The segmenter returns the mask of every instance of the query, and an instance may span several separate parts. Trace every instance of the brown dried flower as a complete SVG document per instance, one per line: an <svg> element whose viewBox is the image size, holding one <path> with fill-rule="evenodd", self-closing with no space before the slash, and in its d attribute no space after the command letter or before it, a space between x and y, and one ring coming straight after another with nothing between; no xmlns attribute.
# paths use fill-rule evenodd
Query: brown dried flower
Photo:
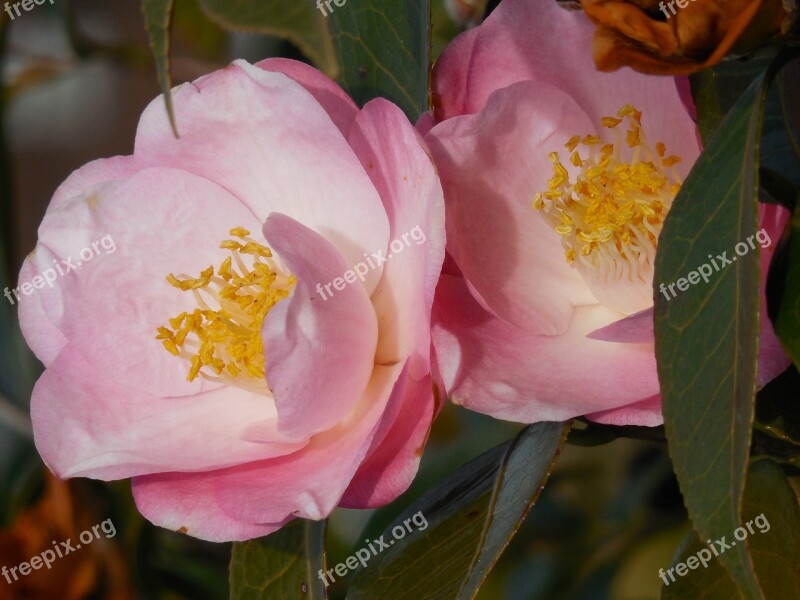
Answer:
<svg viewBox="0 0 800 600"><path fill-rule="evenodd" d="M794 19L794 9L788 9L789 0L581 0L584 10L597 26L593 43L594 59L599 70L612 71L627 65L643 73L662 74L690 74L717 63L726 55L747 53L788 30Z"/></svg>

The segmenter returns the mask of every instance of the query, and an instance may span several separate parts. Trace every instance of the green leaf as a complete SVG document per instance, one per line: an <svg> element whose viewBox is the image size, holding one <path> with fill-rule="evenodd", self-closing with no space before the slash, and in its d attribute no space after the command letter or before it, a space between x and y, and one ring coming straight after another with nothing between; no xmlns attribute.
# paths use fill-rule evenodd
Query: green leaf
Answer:
<svg viewBox="0 0 800 600"><path fill-rule="evenodd" d="M787 271L784 280L784 290L780 301L780 305L775 323L775 330L782 343L784 348L796 366L800 366L800 202L795 208L790 224L790 234Z"/></svg>
<svg viewBox="0 0 800 600"><path fill-rule="evenodd" d="M769 69L756 78L716 130L676 198L661 232L654 276L656 351L669 449L689 514L697 531L706 538L717 538L733 530L739 522L754 414L760 307L758 245L737 257L734 247L756 233L759 148L763 112L769 82L788 57L783 54ZM763 598L745 548L740 546L724 554L722 560L741 590L750 597ZM669 300L661 285L670 286L705 264L710 269L716 264L707 284L701 281ZM722 266L722 252L732 263Z"/></svg>
<svg viewBox="0 0 800 600"><path fill-rule="evenodd" d="M744 62L735 62L725 61L709 69L705 69L690 77L692 93L698 114L698 125L703 143L708 143L712 135L719 127L727 113L755 79L763 75L771 60L771 56L764 56Z"/></svg>
<svg viewBox="0 0 800 600"><path fill-rule="evenodd" d="M326 590L317 573L325 568L325 521L318 522L300 519L295 519L273 534L260 539L234 544L230 569L230 600L293 600L297 599L320 600L327 597Z"/></svg>
<svg viewBox="0 0 800 600"><path fill-rule="evenodd" d="M514 440L490 450L464 466L414 503L395 523L396 527L420 512L429 526L396 540L391 526L385 530L383 540L391 547L372 557L367 567L357 573L348 591L347 600L386 598L401 600L424 598L441 598L464 599L473 598L540 493L561 450L569 430L569 423L538 423L524 429Z"/></svg>
<svg viewBox="0 0 800 600"><path fill-rule="evenodd" d="M734 547L748 546L766 598L800 598L800 538L796 535L800 527L800 511L795 494L781 469L769 460L761 460L751 465L743 505L742 529L733 528L727 532L726 539L713 538L723 543L712 544L718 551L726 545ZM661 600L730 600L741 597L736 585L707 544L702 542L693 531L684 540L672 565L683 563L705 549L702 556L708 566L704 568L702 562L691 561L695 568L682 576L673 571L674 583L665 568L664 576L669 583L662 588Z"/></svg>
<svg viewBox="0 0 800 600"><path fill-rule="evenodd" d="M294 44L322 70L332 77L336 77L338 73L335 50L326 19L311 0L199 0L201 6L210 18L224 27L231 30L274 35L288 40Z"/></svg>
<svg viewBox="0 0 800 600"><path fill-rule="evenodd" d="M158 80L163 93L166 107L174 135L178 137L171 97L171 80L169 63L170 41L169 31L174 5L174 0L142 0L142 8L145 20L145 24L155 58Z"/></svg>
<svg viewBox="0 0 800 600"><path fill-rule="evenodd" d="M347 5L335 9L330 17L340 63L342 67L341 84L360 105L376 97L387 98L402 108L412 122L428 109L430 54L430 0L406 0L401 3L396 0L348 0Z"/></svg>

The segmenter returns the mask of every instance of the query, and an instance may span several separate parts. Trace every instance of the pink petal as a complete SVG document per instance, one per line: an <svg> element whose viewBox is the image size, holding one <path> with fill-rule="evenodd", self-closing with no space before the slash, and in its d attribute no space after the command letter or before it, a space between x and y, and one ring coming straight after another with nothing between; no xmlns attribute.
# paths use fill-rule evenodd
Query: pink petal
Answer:
<svg viewBox="0 0 800 600"><path fill-rule="evenodd" d="M457 116L476 112L469 109L469 95L471 88L470 82L472 54L477 37L482 30L478 28L473 28L462 33L452 40L436 63L433 72L433 84L432 97L434 108L434 117L437 122Z"/></svg>
<svg viewBox="0 0 800 600"><path fill-rule="evenodd" d="M39 360L47 367L53 362L67 343L67 339L50 318L47 313L40 294L33 294L27 297L18 290L19 300L14 296L14 302L18 307L20 328L27 343ZM19 277L19 285L23 282L29 282L41 272L36 268L35 252L25 259ZM53 297L60 301L60 296L54 293ZM59 310L58 315L63 311Z"/></svg>
<svg viewBox="0 0 800 600"><path fill-rule="evenodd" d="M649 344L621 344L588 339L586 335L616 318L614 313L600 306L587 306L576 309L569 327L563 334L552 336L532 334L508 324L484 311L469 294L462 279L444 275L438 287L434 311L433 338L446 387L456 403L497 418L528 423L548 420L561 421L576 416L620 407L651 397L659 392L653 347Z"/></svg>
<svg viewBox="0 0 800 600"><path fill-rule="evenodd" d="M651 308L635 313L592 332L586 336L589 338L595 340L624 343L644 343L653 344L655 340L654 333L653 308Z"/></svg>
<svg viewBox="0 0 800 600"><path fill-rule="evenodd" d="M449 48L440 60L434 83L434 98L441 98L437 104L448 108L447 115L477 113L484 107L493 92L521 81L528 81L553 86L564 92L575 101L593 124L598 124L603 116L613 115L624 105L631 104L642 111L645 131L651 143L664 141L669 152L683 157L684 163L678 168L684 178L699 153L695 124L685 109L673 78L644 75L626 68L613 73L602 73L596 70L592 57L591 46L594 27L582 11L566 10L551 0L504 0L471 37Z"/></svg>
<svg viewBox="0 0 800 600"><path fill-rule="evenodd" d="M209 265L219 265L229 253L219 248L219 243L229 237L229 228L241 225L258 232L259 223L237 199L204 178L169 169L147 169L125 179L91 188L84 194L63 202L59 210L48 212L41 226L36 254L29 259L32 271L41 272L54 267L53 260L70 260L77 266L82 250L94 251L91 261L55 279L54 286L33 291L50 321L82 356L107 377L125 387L157 396L186 396L220 386L198 378L193 384L186 381L188 362L171 356L155 338L157 328L182 312L194 310L198 305L193 295L173 288L165 279L168 274L196 276ZM49 332L23 325L32 347L43 347L43 342L36 338ZM105 249L97 243L107 236L110 242ZM197 227L197 216L202 216L203 227Z"/></svg>
<svg viewBox="0 0 800 600"><path fill-rule="evenodd" d="M388 367L376 366L369 387L351 414L335 427L314 437L306 448L299 452L279 458L234 468L216 473L217 501L226 513L237 519L249 522L278 522L291 515L313 519L325 518L337 506L369 449L395 383L405 367L404 363Z"/></svg>
<svg viewBox="0 0 800 600"><path fill-rule="evenodd" d="M383 276L373 296L373 303L381 326L375 361L380 364L403 362L414 352L422 359L412 363L413 375L418 378L429 372L430 316L435 288L444 258L445 235L443 193L434 167L419 136L400 109L385 100L374 100L365 106L355 123L349 141L383 200L391 225L391 245L386 252L388 259L384 265Z"/></svg>
<svg viewBox="0 0 800 600"><path fill-rule="evenodd" d="M370 508L384 505L392 501L408 489L416 474L433 419L438 411L434 397L431 377L427 375L420 379L413 379L406 368L396 384L382 417L368 454L355 475L340 504L344 508Z"/></svg>
<svg viewBox="0 0 800 600"><path fill-rule="evenodd" d="M341 277L350 267L330 243L312 230L284 215L272 214L263 227L264 235L297 278L297 283L291 297L275 306L266 317L263 329L268 381L276 400L280 431L292 438L304 438L331 427L342 420L352 409L363 393L371 377L378 335L378 327L375 314L366 291L357 280L338 291L331 287L332 296L318 290L330 282Z"/></svg>
<svg viewBox="0 0 800 600"><path fill-rule="evenodd" d="M65 201L82 194L87 190L101 183L122 179L133 174L141 168L132 156L117 156L115 157L95 160L74 171L58 188L55 192L48 210L52 210L58 207Z"/></svg>
<svg viewBox="0 0 800 600"><path fill-rule="evenodd" d="M318 69L299 61L281 58L268 58L255 64L255 66L270 72L277 72L282 73L302 86L310 93L325 110L344 136L347 136L358 113L358 108L354 101L346 94L342 88Z"/></svg>
<svg viewBox="0 0 800 600"><path fill-rule="evenodd" d="M135 156L146 164L179 168L207 178L222 186L242 201L262 223L273 212L286 214L324 236L335 245L350 265L358 262L364 254L388 244L388 222L379 197L336 124L311 93L281 73L270 72L237 60L233 65L173 90L176 119L181 138L174 139L160 98L151 103L142 115L137 134ZM370 286L376 283L380 273L371 273Z"/></svg>
<svg viewBox="0 0 800 600"><path fill-rule="evenodd" d="M625 406L609 410L586 415L590 420L609 425L632 425L654 427L663 424L663 419L660 395L654 395L653 397Z"/></svg>
<svg viewBox="0 0 800 600"><path fill-rule="evenodd" d="M232 518L223 511L215 501L216 484L212 475L200 474L165 473L135 478L132 483L132 492L139 511L147 519L156 525L201 539L214 542L244 541L269 535L282 527L290 518L282 522L265 524L249 523Z"/></svg>
<svg viewBox="0 0 800 600"><path fill-rule="evenodd" d="M521 83L495 93L481 114L454 118L435 127L426 139L436 160L446 193L448 248L482 303L502 319L531 331L556 334L567 328L574 306L597 302L577 271L567 264L559 236L530 203L536 191L547 190L547 181L552 175L552 165L548 159L549 152L560 148L576 132L593 132L594 128L571 99L558 90L545 84Z"/></svg>
<svg viewBox="0 0 800 600"><path fill-rule="evenodd" d="M192 396L167 398L146 394L118 384L96 369L72 347L67 347L37 381L32 400L32 414L37 448L50 469L63 478L80 476L109 480L167 471L196 471L216 469L293 452L303 447L305 442L294 443L278 434L276 409L270 398L231 386ZM270 421L272 434L268 443L253 443L244 439L244 433L254 420Z"/></svg>

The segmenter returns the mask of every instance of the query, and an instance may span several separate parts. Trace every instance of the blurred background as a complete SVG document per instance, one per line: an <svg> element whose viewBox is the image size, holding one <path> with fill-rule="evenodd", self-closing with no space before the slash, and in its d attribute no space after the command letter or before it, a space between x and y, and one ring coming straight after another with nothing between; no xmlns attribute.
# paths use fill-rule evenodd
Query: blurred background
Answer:
<svg viewBox="0 0 800 600"><path fill-rule="evenodd" d="M22 260L35 246L37 227L57 186L75 169L96 158L131 153L139 114L159 92L138 0L54 0L10 20L4 11L0 18L0 290L15 283ZM110 518L117 534L101 538L66 557L11 584L0 577L0 599L227 599L230 545L206 543L151 526L140 517L132 501L128 482L56 481L49 473L34 449L29 417L29 399L41 367L28 350L18 330L16 308L2 298L0 302L0 567L12 568L53 546L53 541L77 540L80 533ZM663 440L605 438L574 434L540 499L481 592L480 599L591 599L646 600L659 597L658 568L669 566L674 549L689 528ZM520 428L449 406L437 422L419 476L412 488L393 505L377 511L337 511L330 521L328 565L335 565L382 531L420 492L480 453L511 438ZM294 47L278 39L225 32L205 17L194 0L178 0L173 26L172 69L174 84L191 80L241 57L253 62L273 55L304 59ZM471 2L434 0L434 54L438 54L448 41L469 23L475 9ZM337 583L330 590L332 598L344 598L344 587Z"/></svg>

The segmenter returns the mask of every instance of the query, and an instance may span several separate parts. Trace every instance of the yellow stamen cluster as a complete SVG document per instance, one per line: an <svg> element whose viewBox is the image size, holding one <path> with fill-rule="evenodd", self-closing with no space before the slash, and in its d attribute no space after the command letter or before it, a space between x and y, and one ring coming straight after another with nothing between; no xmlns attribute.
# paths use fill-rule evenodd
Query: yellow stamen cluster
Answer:
<svg viewBox="0 0 800 600"><path fill-rule="evenodd" d="M184 312L169 320L169 326L159 326L156 339L161 340L166 350L189 361L190 366L187 378L190 382L201 376L209 380L241 383L244 378L260 379L265 382L265 362L261 330L264 319L271 308L288 296L296 281L294 276L284 274L273 258L270 249L250 238L250 232L240 226L230 230L230 235L238 239L225 240L219 246L231 253L216 270L211 265L196 278L170 274L166 280L174 287L185 292L192 292L199 307L191 312Z"/></svg>
<svg viewBox="0 0 800 600"><path fill-rule="evenodd" d="M551 152L548 157L553 164L553 176L548 182L548 190L534 194L533 208L540 211L561 237L567 262L571 264L578 260L586 264L596 266L604 259L616 262L621 258L637 264L643 255L652 258L663 221L680 186L680 178L672 167L682 160L677 156L667 156L665 144L658 142L654 152L647 144L641 124L641 112L627 104L618 112L617 117L603 117L601 124L612 131L616 139L610 144L596 135L574 136L564 145L570 153L569 163L580 170L573 183L557 152ZM626 161L622 155L623 142L620 124L627 128L624 144L629 148Z"/></svg>

